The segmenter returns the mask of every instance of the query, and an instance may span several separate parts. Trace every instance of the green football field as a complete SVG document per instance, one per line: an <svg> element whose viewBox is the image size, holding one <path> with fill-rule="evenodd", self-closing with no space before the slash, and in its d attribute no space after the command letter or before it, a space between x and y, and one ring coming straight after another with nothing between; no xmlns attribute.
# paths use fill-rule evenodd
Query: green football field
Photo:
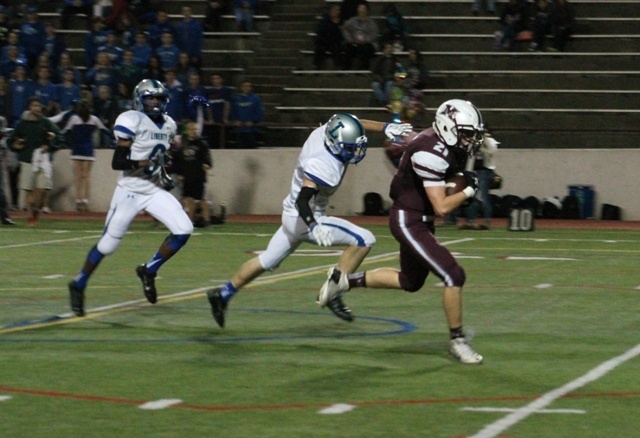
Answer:
<svg viewBox="0 0 640 438"><path fill-rule="evenodd" d="M136 222L116 253L103 261L86 290L86 318L71 317L66 284L82 265L86 254L101 234L102 221L48 220L33 229L0 227L0 437L572 437L640 437L640 230L540 229L533 232L512 232L497 228L482 232L440 227L437 236L455 253L468 274L465 289L465 327L474 348L486 358L481 366L460 365L447 352L448 333L441 307L441 287L433 276L419 293L361 289L348 292L344 297L357 319L346 324L315 303L315 297L339 251L304 245L276 271L265 275L235 296L228 309L226 329L216 327L203 291L226 280L238 266L266 246L277 224L231 223L196 232L185 248L161 269L157 282L160 299L155 306L145 302L134 267L150 258L167 233L145 221ZM362 267L366 269L397 265L397 247L386 226L369 226L379 240Z"/></svg>

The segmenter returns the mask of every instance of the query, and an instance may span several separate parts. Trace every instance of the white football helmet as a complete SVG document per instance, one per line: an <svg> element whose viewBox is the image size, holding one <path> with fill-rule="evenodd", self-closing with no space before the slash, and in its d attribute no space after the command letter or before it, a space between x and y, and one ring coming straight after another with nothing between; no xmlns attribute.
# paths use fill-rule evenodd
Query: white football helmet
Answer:
<svg viewBox="0 0 640 438"><path fill-rule="evenodd" d="M433 128L442 141L449 147L459 147L467 151L469 156L474 155L482 142L485 129L480 111L470 102L459 99L453 99L442 103L436 112Z"/></svg>
<svg viewBox="0 0 640 438"><path fill-rule="evenodd" d="M324 133L324 137L325 145L331 152L345 163L356 164L362 160L365 156L368 143L364 128L356 116L345 113L337 113L328 120Z"/></svg>
<svg viewBox="0 0 640 438"><path fill-rule="evenodd" d="M169 95L167 90L161 82L153 79L144 79L136 86L133 92L133 108L146 114L152 116L156 116L164 113L168 102L169 102ZM155 105L151 105L145 102L147 97L158 97L159 103Z"/></svg>

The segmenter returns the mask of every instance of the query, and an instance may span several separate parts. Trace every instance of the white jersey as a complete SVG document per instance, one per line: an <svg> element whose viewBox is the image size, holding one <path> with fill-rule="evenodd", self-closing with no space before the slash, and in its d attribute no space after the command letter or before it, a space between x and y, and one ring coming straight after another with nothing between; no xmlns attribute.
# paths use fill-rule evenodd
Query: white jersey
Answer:
<svg viewBox="0 0 640 438"><path fill-rule="evenodd" d="M287 216L299 216L295 204L301 189L304 178L316 182L319 193L309 202L315 217L319 217L324 215L330 198L340 186L346 171L347 165L329 151L324 144L324 136L325 124L313 131L304 144L293 174L290 194L283 200L283 214Z"/></svg>
<svg viewBox="0 0 640 438"><path fill-rule="evenodd" d="M130 160L148 160L166 152L170 149L170 144L176 134L177 128L175 121L168 115L162 115L164 121L161 125L157 124L141 111L129 110L119 115L115 122L114 133L116 137L133 141L129 155ZM150 194L160 189L160 167L158 166L154 169L143 168L122 171L117 185L131 192Z"/></svg>

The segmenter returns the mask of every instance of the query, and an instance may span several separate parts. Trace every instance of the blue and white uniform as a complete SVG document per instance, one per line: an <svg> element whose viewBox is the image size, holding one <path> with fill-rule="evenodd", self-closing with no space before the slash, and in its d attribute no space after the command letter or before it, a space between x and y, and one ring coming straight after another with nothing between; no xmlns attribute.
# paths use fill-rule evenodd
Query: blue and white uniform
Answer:
<svg viewBox="0 0 640 438"><path fill-rule="evenodd" d="M79 160L95 161L94 152L93 133L98 129L109 132L100 119L93 115L90 115L89 120L85 122L78 114L74 114L69 119L63 131L63 134L71 130L73 138L73 142L71 155L71 159Z"/></svg>
<svg viewBox="0 0 640 438"><path fill-rule="evenodd" d="M319 191L310 202L316 222L331 230L333 245L347 245L365 247L372 247L375 243L375 237L370 231L355 225L348 221L336 217L326 216L326 210L330 198L338 189L345 175L348 165L330 151L325 145L325 124L314 130L303 145L296 167L293 174L290 193L283 202L282 225L272 238L266 250L259 256L262 267L267 270L274 269L303 242L317 243L311 234L307 225L300 216L296 207L296 202L304 180L309 179L315 182Z"/></svg>

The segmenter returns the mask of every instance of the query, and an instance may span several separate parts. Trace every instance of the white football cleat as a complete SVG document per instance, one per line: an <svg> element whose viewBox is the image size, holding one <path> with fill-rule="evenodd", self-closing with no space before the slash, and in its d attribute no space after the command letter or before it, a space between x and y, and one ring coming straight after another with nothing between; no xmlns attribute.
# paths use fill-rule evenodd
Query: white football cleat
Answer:
<svg viewBox="0 0 640 438"><path fill-rule="evenodd" d="M449 352L458 359L458 361L464 364L481 364L483 360L483 356L475 352L468 344L465 339L461 337L450 340Z"/></svg>
<svg viewBox="0 0 640 438"><path fill-rule="evenodd" d="M331 267L328 272L327 279L323 285L318 296L317 301L321 308L323 308L333 299L340 296L341 294L349 289L348 279L347 274L342 272L336 267Z"/></svg>

